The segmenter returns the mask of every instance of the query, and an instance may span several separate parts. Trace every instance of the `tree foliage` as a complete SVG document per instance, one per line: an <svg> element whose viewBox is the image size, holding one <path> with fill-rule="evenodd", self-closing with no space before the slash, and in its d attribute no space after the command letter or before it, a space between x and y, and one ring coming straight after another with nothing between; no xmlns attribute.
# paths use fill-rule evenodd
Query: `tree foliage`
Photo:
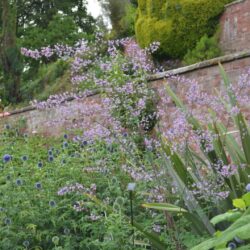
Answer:
<svg viewBox="0 0 250 250"><path fill-rule="evenodd" d="M113 33L114 37L123 37L130 36L134 35L134 30L136 11L137 4L137 0L99 0L104 12L104 14L110 21L112 25Z"/></svg>
<svg viewBox="0 0 250 250"><path fill-rule="evenodd" d="M19 92L19 86L22 78L23 69L19 54L20 47L38 48L59 43L73 45L77 40L92 34L96 28L94 18L87 13L87 4L86 0L8 0L4 0L0 2L0 11L2 14L2 18L0 21L0 32L2 33L1 46L1 62L0 71L3 71L0 75L2 80L1 92L6 92L1 96L5 95L7 102L18 102L21 98ZM30 70L25 72L29 74L28 78L35 77L37 70L38 72L39 62L29 64Z"/></svg>
<svg viewBox="0 0 250 250"><path fill-rule="evenodd" d="M22 70L22 65L20 57L20 53L17 45L16 38L16 6L11 4L9 0L2 0L2 31L0 47L1 65L3 72L3 78L5 94L7 101L13 102L17 102L21 100L20 91L20 85Z"/></svg>

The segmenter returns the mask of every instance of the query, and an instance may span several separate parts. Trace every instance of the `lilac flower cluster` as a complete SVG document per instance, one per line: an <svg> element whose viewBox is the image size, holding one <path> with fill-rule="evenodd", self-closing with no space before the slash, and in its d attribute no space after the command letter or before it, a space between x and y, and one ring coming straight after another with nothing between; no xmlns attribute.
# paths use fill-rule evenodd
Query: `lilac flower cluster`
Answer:
<svg viewBox="0 0 250 250"><path fill-rule="evenodd" d="M68 186L66 186L64 187L60 189L59 190L57 193L60 197L61 196L75 192L80 193L85 191L85 189L82 184L76 183Z"/></svg>
<svg viewBox="0 0 250 250"><path fill-rule="evenodd" d="M150 203L155 202L160 203L164 203L166 200L166 187L162 186L155 186L155 187L149 190L149 194L150 194L147 200Z"/></svg>
<svg viewBox="0 0 250 250"><path fill-rule="evenodd" d="M96 191L96 184L91 184L90 188L87 188L82 185L83 184L76 183L74 184L70 184L72 185L65 186L58 190L57 194L60 196L61 196L72 193L88 193L94 195Z"/></svg>
<svg viewBox="0 0 250 250"><path fill-rule="evenodd" d="M162 171L156 173L153 171L145 168L145 166L142 166L135 168L131 166L131 167L127 165L122 165L121 169L132 177L134 181L139 181L152 182L157 177L159 177L163 175L165 173Z"/></svg>
<svg viewBox="0 0 250 250"><path fill-rule="evenodd" d="M93 221L97 221L101 219L102 217L102 216L94 214L95 213L91 213L91 215L89 217L90 220Z"/></svg>
<svg viewBox="0 0 250 250"><path fill-rule="evenodd" d="M192 193L199 199L202 199L215 202L226 199L229 195L231 193L227 190L223 190L224 186L224 182L221 178L221 180L219 183L214 181L204 180L203 180L192 185L193 191L192 189Z"/></svg>
<svg viewBox="0 0 250 250"><path fill-rule="evenodd" d="M220 173L223 177L228 178L234 175L238 172L238 166L233 164L229 164L231 165L226 165L222 166L221 170L220 168Z"/></svg>
<svg viewBox="0 0 250 250"><path fill-rule="evenodd" d="M87 211L87 206L86 208L85 203L82 199L81 201L76 201L74 205L73 204L73 208L76 212L80 212Z"/></svg>

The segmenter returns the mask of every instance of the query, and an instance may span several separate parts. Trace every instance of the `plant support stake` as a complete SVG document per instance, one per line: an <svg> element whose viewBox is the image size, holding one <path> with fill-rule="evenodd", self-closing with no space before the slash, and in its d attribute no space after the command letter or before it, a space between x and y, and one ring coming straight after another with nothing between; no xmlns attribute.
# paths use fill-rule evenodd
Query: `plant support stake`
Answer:
<svg viewBox="0 0 250 250"><path fill-rule="evenodd" d="M132 227L134 226L134 222L133 209L133 193L135 189L136 185L135 183L129 183L127 189L129 191L130 203L130 209L131 219L131 223ZM132 232L133 246L135 246L134 237L134 229L133 227Z"/></svg>

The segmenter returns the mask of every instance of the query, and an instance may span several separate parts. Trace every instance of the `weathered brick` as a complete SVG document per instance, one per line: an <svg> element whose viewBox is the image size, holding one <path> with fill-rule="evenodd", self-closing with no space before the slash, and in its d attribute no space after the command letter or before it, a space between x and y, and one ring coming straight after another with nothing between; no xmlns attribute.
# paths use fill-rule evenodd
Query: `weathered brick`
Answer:
<svg viewBox="0 0 250 250"><path fill-rule="evenodd" d="M250 49L250 0L246 0L244 1L236 2L227 6L220 20L222 29L220 37L220 45L224 53L229 54L234 52L241 51L246 49Z"/></svg>

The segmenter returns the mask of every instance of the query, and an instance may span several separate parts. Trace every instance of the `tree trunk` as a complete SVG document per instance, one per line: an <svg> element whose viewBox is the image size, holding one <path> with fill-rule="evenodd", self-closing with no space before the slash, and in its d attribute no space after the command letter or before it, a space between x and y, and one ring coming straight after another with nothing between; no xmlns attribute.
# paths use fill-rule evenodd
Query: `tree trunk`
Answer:
<svg viewBox="0 0 250 250"><path fill-rule="evenodd" d="M15 103L21 101L20 88L22 70L22 66L20 54L19 50L16 43L16 7L14 2L12 6L9 0L2 0L2 31L0 47L0 55L3 72L4 83L5 89L5 94L7 101Z"/></svg>

